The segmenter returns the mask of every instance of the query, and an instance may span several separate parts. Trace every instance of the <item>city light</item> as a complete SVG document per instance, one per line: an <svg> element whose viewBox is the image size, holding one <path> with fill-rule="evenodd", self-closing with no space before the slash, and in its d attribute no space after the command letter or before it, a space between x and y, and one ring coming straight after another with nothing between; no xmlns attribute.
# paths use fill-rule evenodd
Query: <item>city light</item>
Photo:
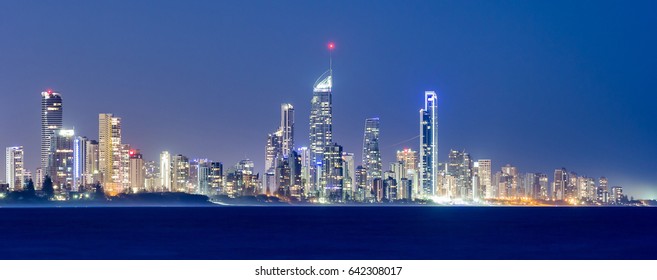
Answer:
<svg viewBox="0 0 657 280"><path fill-rule="evenodd" d="M174 192L205 195L213 202L230 204L230 200L219 201L225 197L236 200L252 197L263 203L305 203L328 204L363 203L373 204L400 203L413 203L427 205L565 205L572 206L591 205L643 205L643 202L629 200L620 186L610 186L607 177L596 178L579 175L565 168L556 168L553 173L527 172L509 164L495 170L492 159L478 159L464 150L447 150L440 146L438 94L433 90L424 91L419 123L407 123L415 128L419 124L419 134L400 143L405 145L416 140L417 150L408 146L396 152L396 160L384 165L381 154L391 152L381 149L380 141L381 129L380 123L387 120L375 117L365 119L362 146L356 150L362 153L362 162L355 161L353 152L338 144L333 136L332 56L328 68L315 82L310 100L309 147L295 148L295 105L288 103L280 104L280 125L267 134L265 149L266 156L264 173L258 173L252 160L245 159L225 169L220 161L190 159L183 155L163 151L156 160L147 161L139 150L124 141L121 118L109 113L98 114L98 141L78 136L74 130L62 128L63 99L61 94L49 89L41 93L41 167L33 173L24 168L23 147L7 148L7 177L11 181L0 189L0 197L5 198L9 192L22 190L34 173L37 186L41 186L47 176L51 179L55 193L46 195L41 190L36 193L51 200L90 199L102 192L110 197L156 193ZM334 50L335 44L329 41L328 50ZM447 155L446 159L439 161L439 155Z"/></svg>

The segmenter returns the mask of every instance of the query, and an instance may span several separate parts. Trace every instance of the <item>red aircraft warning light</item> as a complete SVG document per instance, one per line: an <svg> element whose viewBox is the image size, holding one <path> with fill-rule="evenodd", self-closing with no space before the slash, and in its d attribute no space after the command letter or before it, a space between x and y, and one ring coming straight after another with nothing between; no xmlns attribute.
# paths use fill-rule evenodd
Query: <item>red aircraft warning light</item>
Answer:
<svg viewBox="0 0 657 280"><path fill-rule="evenodd" d="M331 41L328 45L329 50L333 50L335 48L335 44L332 42Z"/></svg>

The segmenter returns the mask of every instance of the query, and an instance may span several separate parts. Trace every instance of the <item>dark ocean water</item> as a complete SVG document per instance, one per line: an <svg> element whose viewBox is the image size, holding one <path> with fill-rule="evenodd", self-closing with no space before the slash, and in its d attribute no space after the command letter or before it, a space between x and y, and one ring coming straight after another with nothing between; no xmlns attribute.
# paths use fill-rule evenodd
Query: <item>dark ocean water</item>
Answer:
<svg viewBox="0 0 657 280"><path fill-rule="evenodd" d="M657 208L616 208L554 207L549 208L495 207L174 207L147 207L115 208L0 208L0 259L657 259Z"/></svg>

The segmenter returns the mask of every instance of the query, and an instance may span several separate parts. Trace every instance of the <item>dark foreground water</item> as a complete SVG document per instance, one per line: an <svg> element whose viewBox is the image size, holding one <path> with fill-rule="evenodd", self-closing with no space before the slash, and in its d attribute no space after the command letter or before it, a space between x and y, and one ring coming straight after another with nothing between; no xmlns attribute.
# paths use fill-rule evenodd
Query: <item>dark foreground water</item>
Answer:
<svg viewBox="0 0 657 280"><path fill-rule="evenodd" d="M657 208L574 208L562 207L540 208L500 207L215 207L137 208L0 208L0 259L657 259Z"/></svg>

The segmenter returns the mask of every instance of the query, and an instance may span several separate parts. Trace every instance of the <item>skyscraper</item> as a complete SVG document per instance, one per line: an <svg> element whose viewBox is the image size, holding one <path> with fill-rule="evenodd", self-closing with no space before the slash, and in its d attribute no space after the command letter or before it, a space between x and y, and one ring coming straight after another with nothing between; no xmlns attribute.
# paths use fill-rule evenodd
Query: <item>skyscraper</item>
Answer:
<svg viewBox="0 0 657 280"><path fill-rule="evenodd" d="M354 183L355 175L355 168L356 168L354 160L354 154L352 153L343 152L342 158L343 162L343 173L344 177L343 182L343 186L344 192L343 192L345 200L353 200L353 194L357 191L356 187Z"/></svg>
<svg viewBox="0 0 657 280"><path fill-rule="evenodd" d="M310 168L311 164L310 155L310 150L306 147L301 147L296 150L300 157L301 165L301 185L304 190L304 195L307 196L309 195L309 190L308 185L310 181Z"/></svg>
<svg viewBox="0 0 657 280"><path fill-rule="evenodd" d="M468 198L472 197L472 162L468 153L454 150L451 150L449 154L446 171L446 175L450 176L454 178L454 184L447 187L447 192L450 197L464 198Z"/></svg>
<svg viewBox="0 0 657 280"><path fill-rule="evenodd" d="M623 188L619 186L615 186L611 188L611 190L610 201L614 203L615 204L620 204L623 202L624 198L623 192Z"/></svg>
<svg viewBox="0 0 657 280"><path fill-rule="evenodd" d="M47 172L42 176L49 175L47 171L51 170L48 166L50 147L51 149L51 139L55 132L57 130L61 129L63 124L63 105L62 97L59 93L48 90L41 93L41 160L40 165L43 172ZM40 178L38 181L42 180L44 178Z"/></svg>
<svg viewBox="0 0 657 280"><path fill-rule="evenodd" d="M78 136L74 138L73 149L74 156L73 169L73 190L78 190L79 186L83 186L85 184L86 164L86 160L87 146L88 140L86 137Z"/></svg>
<svg viewBox="0 0 657 280"><path fill-rule="evenodd" d="M301 156L297 151L292 150L286 160L290 169L290 195L295 199L299 200L303 197L304 193L302 182L302 167Z"/></svg>
<svg viewBox="0 0 657 280"><path fill-rule="evenodd" d="M281 152L285 157L289 156L294 149L294 108L292 104L286 103L281 105L281 123L280 127L281 135L280 134L281 140Z"/></svg>
<svg viewBox="0 0 657 280"><path fill-rule="evenodd" d="M278 181L275 177L275 170L278 164L278 161L282 160L282 145L281 140L282 136L282 132L280 129L275 132L268 135L267 140L266 146L265 165L265 193L274 193L278 187L276 182Z"/></svg>
<svg viewBox="0 0 657 280"><path fill-rule="evenodd" d="M131 191L135 193L145 191L145 164L142 155L139 150L130 150L129 155L129 178Z"/></svg>
<svg viewBox="0 0 657 280"><path fill-rule="evenodd" d="M146 191L151 192L155 192L161 190L161 182L159 168L160 167L159 162L153 161L149 161L144 163L145 179L145 186Z"/></svg>
<svg viewBox="0 0 657 280"><path fill-rule="evenodd" d="M396 158L398 162L402 162L406 171L406 173L411 170L416 170L418 167L418 156L417 152L412 150L413 149L406 148L404 149L396 152Z"/></svg>
<svg viewBox="0 0 657 280"><path fill-rule="evenodd" d="M380 123L379 118L367 118L365 124L363 146L363 156L362 154L363 166L367 172L368 187L371 188L373 180L377 178L382 178L382 171L381 154L379 148L379 143Z"/></svg>
<svg viewBox="0 0 657 280"><path fill-rule="evenodd" d="M195 165L196 171L196 194L210 195L210 184L211 178L210 180L211 163L206 159L195 160Z"/></svg>
<svg viewBox="0 0 657 280"><path fill-rule="evenodd" d="M129 191L131 187L130 174L130 159L131 157L130 152L133 150L129 144L121 144L120 156L119 179L119 189L117 189L117 192L124 192Z"/></svg>
<svg viewBox="0 0 657 280"><path fill-rule="evenodd" d="M160 185L157 189L159 191L163 191L168 192L172 191L171 177L171 172L172 166L170 153L167 151L163 151L160 156L160 177L161 181Z"/></svg>
<svg viewBox="0 0 657 280"><path fill-rule="evenodd" d="M209 175L210 185L210 195L217 195L223 193L224 182L223 169L223 164L220 162L210 162L210 171Z"/></svg>
<svg viewBox="0 0 657 280"><path fill-rule="evenodd" d="M101 174L99 168L99 145L97 141L93 140L88 140L86 144L85 160L84 162L85 166L84 171L85 169L85 184L90 185L101 181Z"/></svg>
<svg viewBox="0 0 657 280"><path fill-rule="evenodd" d="M311 104L309 137L310 141L311 177L311 181L309 184L311 187L311 193L317 193L318 189L318 182L322 181L326 181L326 178L320 178L322 173L319 166L323 162L325 149L333 144L332 133L332 69L330 65L329 69L318 78L313 87L313 95L311 100Z"/></svg>
<svg viewBox="0 0 657 280"><path fill-rule="evenodd" d="M544 200L549 200L551 195L550 196L549 179L547 174L538 173L540 189L540 194L538 198Z"/></svg>
<svg viewBox="0 0 657 280"><path fill-rule="evenodd" d="M492 167L490 159L483 159L478 161L478 167L479 187L482 192L485 193L485 198L494 198L494 195L492 185Z"/></svg>
<svg viewBox="0 0 657 280"><path fill-rule="evenodd" d="M54 186L64 189L70 190L73 186L74 180L74 130L66 129L62 129L55 131L55 134L51 138L51 146L48 166L51 169L47 171L52 180Z"/></svg>
<svg viewBox="0 0 657 280"><path fill-rule="evenodd" d="M506 180L506 190L503 192L506 194L505 198L514 198L521 197L524 192L519 191L520 183L519 172L517 168L508 164L502 167L502 173ZM499 191L502 192L502 190Z"/></svg>
<svg viewBox="0 0 657 280"><path fill-rule="evenodd" d="M372 196L372 190L367 188L367 173L365 168L360 165L356 167L354 181L356 191L353 196L355 201L364 202Z"/></svg>
<svg viewBox="0 0 657 280"><path fill-rule="evenodd" d="M338 202L343 201L343 189L344 185L343 162L342 156L343 152L343 147L337 144L333 144L326 147L323 157L324 159L322 163L322 180L321 185L328 201Z"/></svg>
<svg viewBox="0 0 657 280"><path fill-rule="evenodd" d="M600 177L598 186L597 191L597 201L601 203L606 203L609 201L605 201L605 197L608 197L609 190L608 189L608 181L606 177Z"/></svg>
<svg viewBox="0 0 657 280"><path fill-rule="evenodd" d="M24 150L22 146L15 147L6 147L6 179L9 186L9 191L17 191L23 189L24 181Z"/></svg>
<svg viewBox="0 0 657 280"><path fill-rule="evenodd" d="M122 158L121 133L121 118L116 117L112 114L99 114L99 170L102 175L105 190L109 192L117 192L121 186L122 182L121 177L121 162Z"/></svg>
<svg viewBox="0 0 657 280"><path fill-rule="evenodd" d="M408 199L413 199L417 197L420 193L418 187L420 184L419 172L418 168L419 164L418 159L418 152L413 150L406 148L400 151L397 151L397 161L403 163L404 170L405 174L402 178L408 179L408 182L401 181L404 184L409 186L412 191L410 196L406 197ZM398 182L399 185L402 186L402 184Z"/></svg>
<svg viewBox="0 0 657 280"><path fill-rule="evenodd" d="M565 191L567 187L568 181L568 174L565 168L560 168L562 169L556 169L554 173L554 178L552 192L553 190L552 199L555 200L564 200L565 198Z"/></svg>
<svg viewBox="0 0 657 280"><path fill-rule="evenodd" d="M421 186L424 196L432 196L436 194L436 189L438 185L437 174L438 176L438 130L437 107L437 94L433 91L425 91L425 104L424 108L420 110L420 172Z"/></svg>
<svg viewBox="0 0 657 280"><path fill-rule="evenodd" d="M188 157L179 154L174 156L173 155L172 164L173 167L172 172L172 188L174 192L189 192L188 185L189 182L190 164Z"/></svg>

